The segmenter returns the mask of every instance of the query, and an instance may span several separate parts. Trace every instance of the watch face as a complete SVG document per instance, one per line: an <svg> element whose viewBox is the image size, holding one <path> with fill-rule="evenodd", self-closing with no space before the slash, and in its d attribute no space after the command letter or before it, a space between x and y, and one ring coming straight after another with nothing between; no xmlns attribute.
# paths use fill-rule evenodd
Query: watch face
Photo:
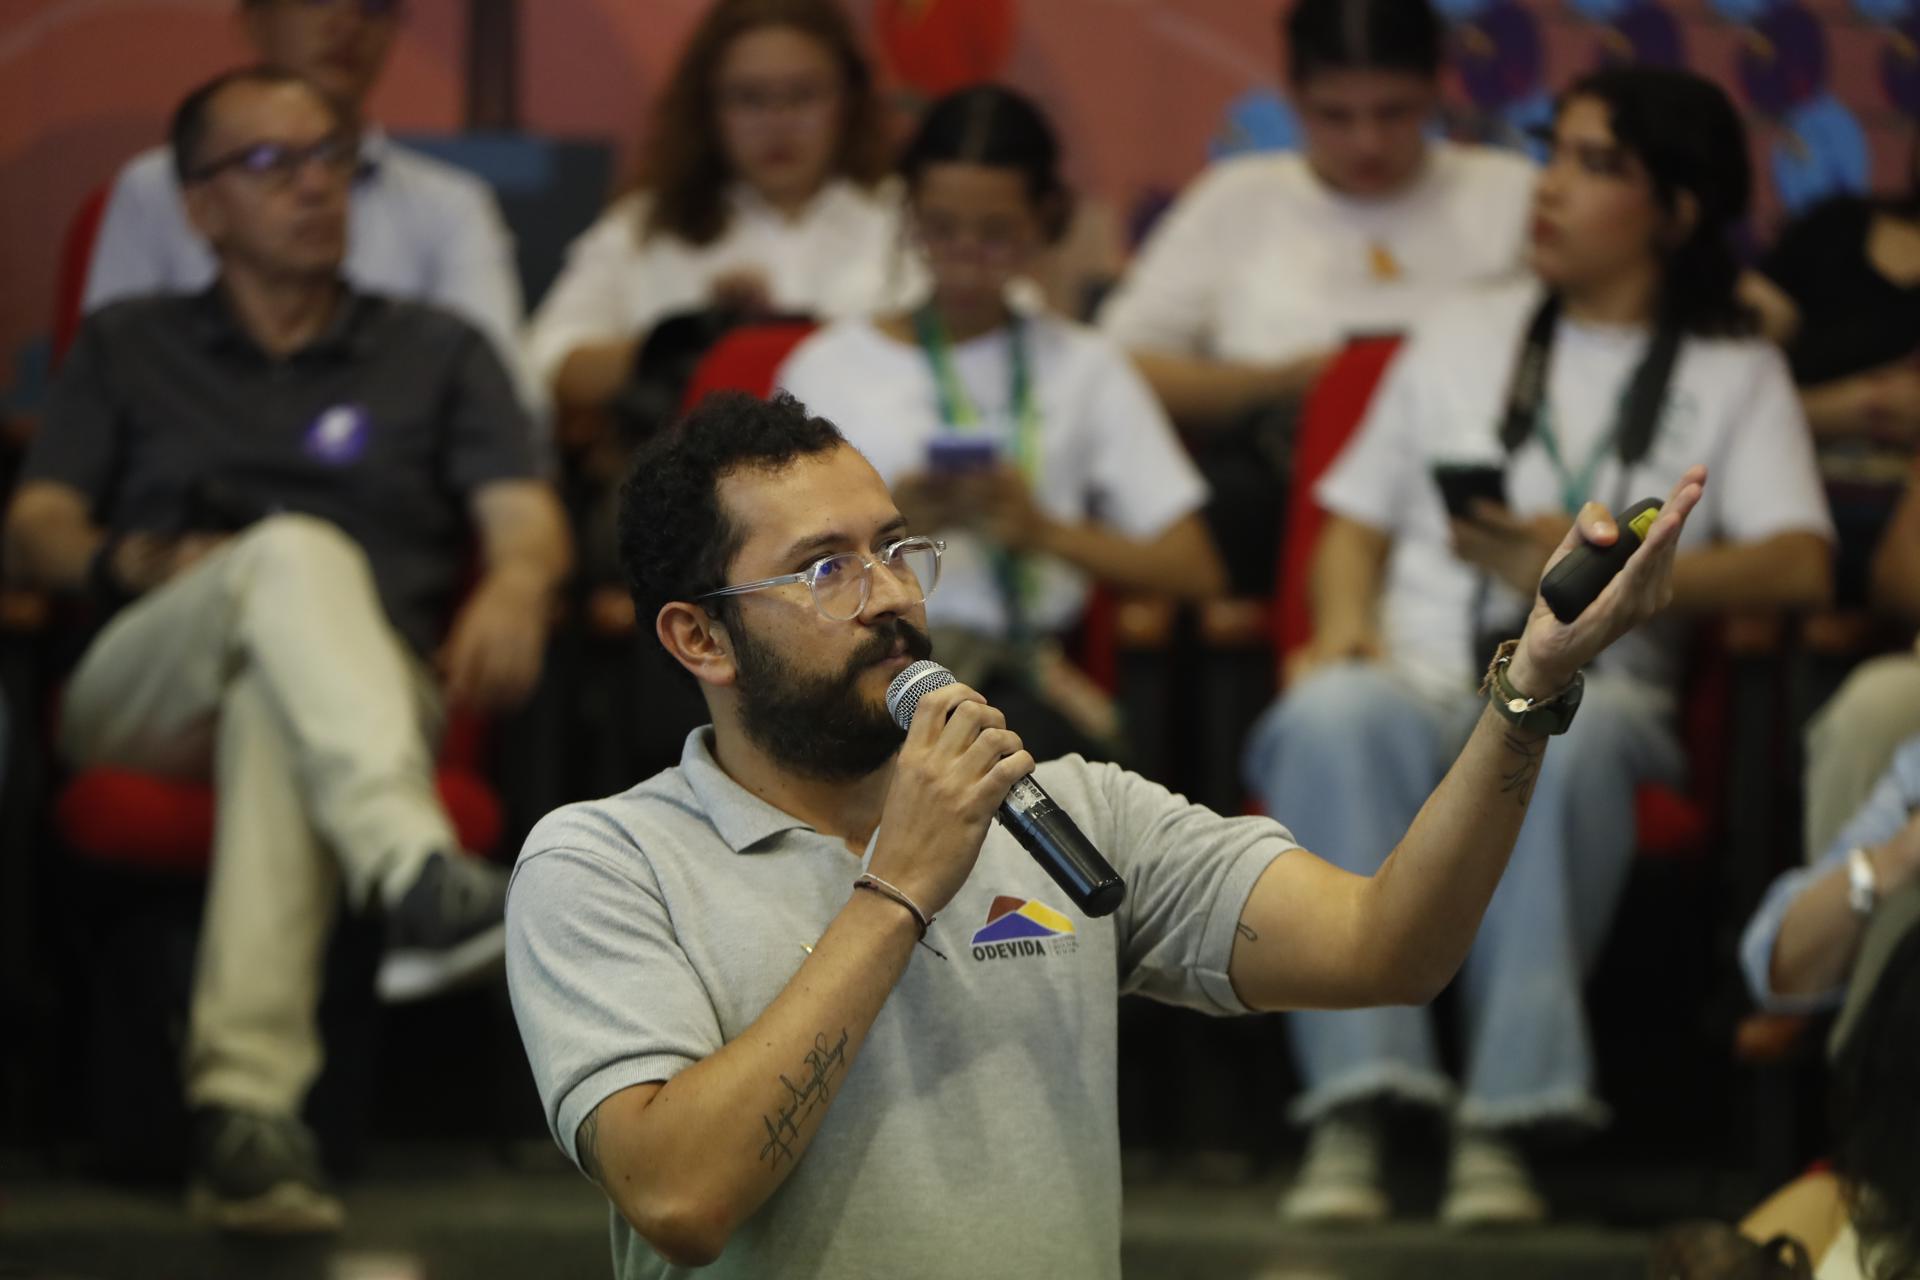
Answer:
<svg viewBox="0 0 1920 1280"><path fill-rule="evenodd" d="M1848 898L1850 907L1857 913L1863 915L1871 914L1876 904L1877 886L1872 865L1863 850L1856 849L1849 852L1848 861Z"/></svg>

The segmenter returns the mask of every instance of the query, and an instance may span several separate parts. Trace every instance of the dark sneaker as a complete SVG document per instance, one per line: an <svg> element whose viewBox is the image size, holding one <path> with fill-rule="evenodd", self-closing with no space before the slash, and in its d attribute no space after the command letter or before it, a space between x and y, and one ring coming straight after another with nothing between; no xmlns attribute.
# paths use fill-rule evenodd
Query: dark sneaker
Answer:
<svg viewBox="0 0 1920 1280"><path fill-rule="evenodd" d="M209 1106L194 1115L194 1153L188 1197L189 1212L198 1222L226 1231L260 1234L297 1234L340 1231L344 1222L343 1206L327 1187L313 1134L295 1117Z"/></svg>
<svg viewBox="0 0 1920 1280"><path fill-rule="evenodd" d="M388 913L388 945L376 979L376 992L385 1003L417 1001L500 973L505 951L504 911L508 875L476 857L431 855L412 887Z"/></svg>

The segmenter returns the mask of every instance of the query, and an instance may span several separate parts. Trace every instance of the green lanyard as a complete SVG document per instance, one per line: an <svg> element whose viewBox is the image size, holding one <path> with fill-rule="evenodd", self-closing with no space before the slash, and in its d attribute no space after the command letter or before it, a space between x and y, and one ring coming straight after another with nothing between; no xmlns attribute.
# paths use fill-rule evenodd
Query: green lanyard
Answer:
<svg viewBox="0 0 1920 1280"><path fill-rule="evenodd" d="M1613 423L1577 475L1568 468L1554 433L1547 393L1548 372L1560 314L1559 296L1549 293L1542 298L1528 323L1509 387L1500 431L1502 445L1511 456L1530 438L1538 438L1561 482L1563 501L1569 514L1576 514L1587 500L1606 454L1617 447L1620 456L1622 493L1632 471L1650 449L1685 335L1677 324L1664 321L1657 326L1648 347L1619 399Z"/></svg>
<svg viewBox="0 0 1920 1280"><path fill-rule="evenodd" d="M1617 415L1613 427L1600 437L1577 474L1569 470L1558 444L1552 422L1552 413L1543 395L1535 416L1535 434L1560 481L1565 512L1576 515L1589 499L1599 471L1613 451L1620 432L1621 417Z"/></svg>
<svg viewBox="0 0 1920 1280"><path fill-rule="evenodd" d="M916 335L932 369L943 423L958 431L978 430L983 419L961 383L953 366L950 346L944 326L930 304L916 311L913 318ZM1016 315L1009 324L1010 362L1010 401L1014 423L1013 451L1016 465L1031 484L1039 479L1039 460L1037 443L1039 410L1031 391L1031 377L1024 319Z"/></svg>
<svg viewBox="0 0 1920 1280"><path fill-rule="evenodd" d="M930 303L913 313L914 328L933 375L941 416L946 426L963 433L979 429L983 418L955 372L946 330ZM1015 465L1030 485L1037 484L1040 471L1038 442L1039 410L1032 389L1025 320L1016 314L1009 324L1010 362L1010 401L1014 425L1013 450ZM998 548L992 554L995 574L1007 612L1009 637L1016 646L1025 647L1033 640L1025 617L1036 587L1034 567L1029 557Z"/></svg>

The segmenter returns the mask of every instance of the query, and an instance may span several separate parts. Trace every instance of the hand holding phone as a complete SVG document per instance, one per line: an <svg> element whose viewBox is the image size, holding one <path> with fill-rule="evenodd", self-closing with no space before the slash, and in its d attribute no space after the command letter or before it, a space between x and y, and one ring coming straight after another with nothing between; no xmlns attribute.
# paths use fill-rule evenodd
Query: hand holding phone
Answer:
<svg viewBox="0 0 1920 1280"><path fill-rule="evenodd" d="M1441 462L1433 464L1432 473L1450 517L1457 520L1472 520L1475 501L1486 501L1502 507L1507 505L1504 484L1504 468L1490 463Z"/></svg>
<svg viewBox="0 0 1920 1280"><path fill-rule="evenodd" d="M944 433L933 436L928 445L927 468L932 475L940 476L964 475L990 469L999 459L999 450L992 438Z"/></svg>

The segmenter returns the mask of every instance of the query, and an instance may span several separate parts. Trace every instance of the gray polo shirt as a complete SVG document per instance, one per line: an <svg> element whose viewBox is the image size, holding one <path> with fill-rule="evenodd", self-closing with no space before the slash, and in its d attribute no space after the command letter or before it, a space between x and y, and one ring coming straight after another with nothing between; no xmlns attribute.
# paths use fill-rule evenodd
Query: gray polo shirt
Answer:
<svg viewBox="0 0 1920 1280"><path fill-rule="evenodd" d="M1267 818L1224 818L1126 770L1072 757L1040 765L1038 779L1127 879L1130 893L1118 913L1097 921L1081 916L1032 860L996 823L966 884L935 922L927 941L947 958L918 947L798 1167L702 1277L1110 1277L1119 1273L1120 1174L1115 1087L1116 994L1132 991L1217 1014L1245 1012L1226 976L1238 917L1258 875L1294 841ZM508 901L508 975L515 1012L553 1135L572 1156L578 1124L607 1096L639 1082L665 1081L739 1037L789 982L849 895L864 860L734 783L713 761L706 727L689 736L681 764L616 797L561 808L535 827L517 864ZM693 1274L669 1265L613 1213L614 1269L623 1280ZM741 1116L743 1139L759 1132L760 1116Z"/></svg>
<svg viewBox="0 0 1920 1280"><path fill-rule="evenodd" d="M468 498L481 485L537 475L528 419L491 344L467 323L434 307L348 291L321 336L290 357L272 359L239 327L218 287L197 295L161 295L112 304L87 319L57 381L25 463L23 479L56 481L78 489L91 501L95 519L107 529L172 534L198 529L229 530L276 511L302 512L333 522L366 550L381 599L395 627L422 654L437 645L474 559Z"/></svg>

